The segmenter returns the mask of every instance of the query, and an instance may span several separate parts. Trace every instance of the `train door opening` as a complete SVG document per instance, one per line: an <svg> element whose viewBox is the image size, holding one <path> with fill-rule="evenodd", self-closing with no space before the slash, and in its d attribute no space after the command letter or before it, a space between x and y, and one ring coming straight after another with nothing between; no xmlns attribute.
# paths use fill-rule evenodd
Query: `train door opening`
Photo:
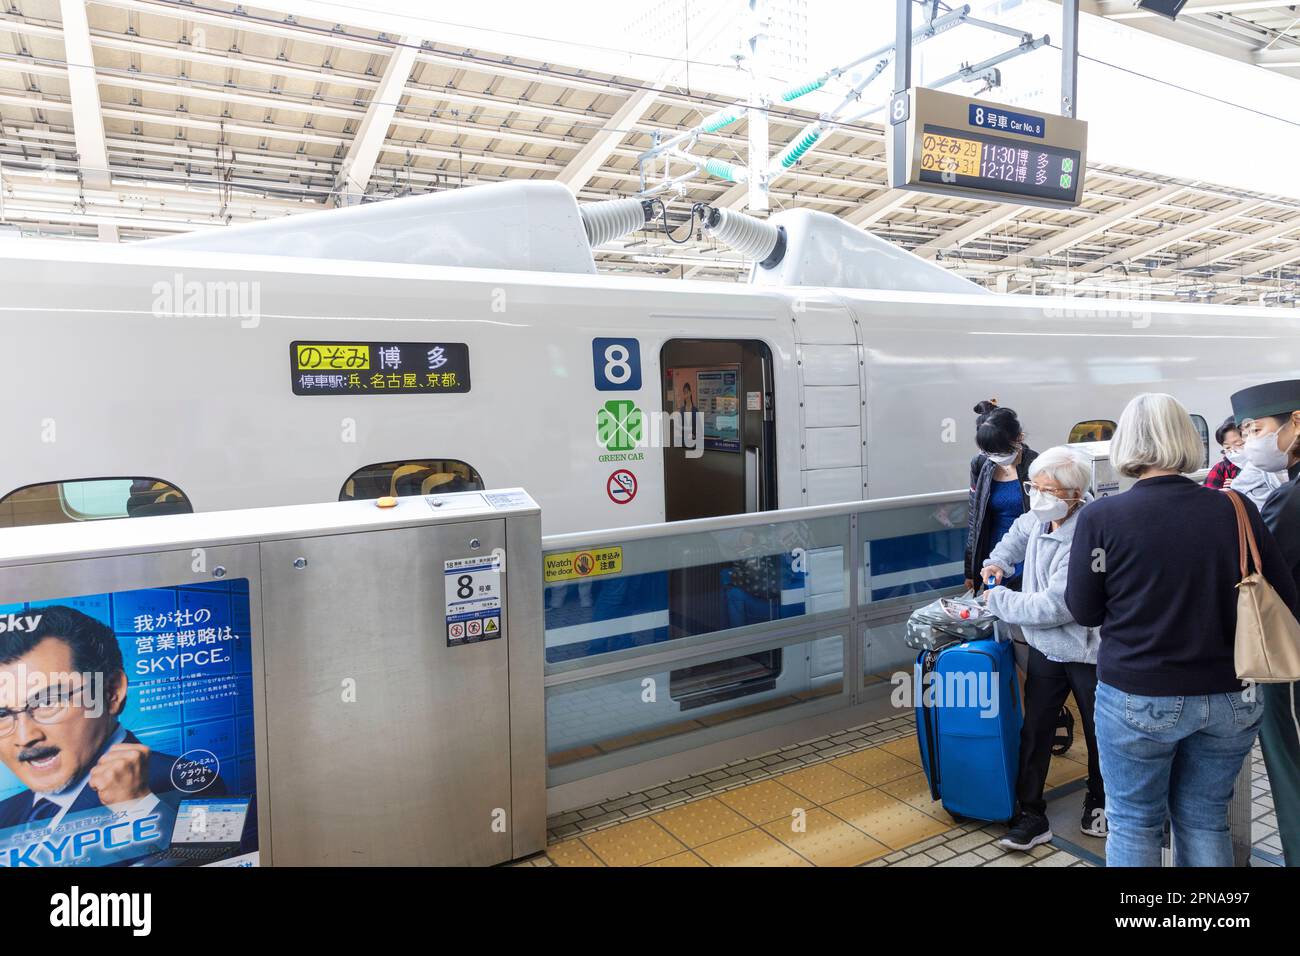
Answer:
<svg viewBox="0 0 1300 956"><path fill-rule="evenodd" d="M664 452L666 520L674 521L770 510L776 507L774 380L770 350L764 343L750 340L678 340L667 341L660 352L664 410L672 438ZM753 545L754 554L738 558L706 553L682 555L684 567L669 573L670 634L675 638L761 622L781 616L783 585L788 563L781 554L765 554ZM670 696L684 711L773 690L782 670L782 653L779 648L670 672Z"/></svg>

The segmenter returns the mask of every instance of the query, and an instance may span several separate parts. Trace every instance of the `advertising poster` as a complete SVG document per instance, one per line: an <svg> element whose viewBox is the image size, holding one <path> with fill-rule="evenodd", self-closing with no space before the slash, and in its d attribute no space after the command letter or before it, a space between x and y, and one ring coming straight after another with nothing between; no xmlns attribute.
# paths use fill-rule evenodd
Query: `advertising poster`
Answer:
<svg viewBox="0 0 1300 956"><path fill-rule="evenodd" d="M0 867L133 865L138 866L257 865L251 634L248 580L239 580L88 595L62 599L0 605Z"/></svg>
<svg viewBox="0 0 1300 956"><path fill-rule="evenodd" d="M742 448L740 429L739 365L708 368L676 368L671 370L672 380L671 409L681 413L683 422L696 421L691 416L698 411L703 433L703 446L705 450L740 452Z"/></svg>

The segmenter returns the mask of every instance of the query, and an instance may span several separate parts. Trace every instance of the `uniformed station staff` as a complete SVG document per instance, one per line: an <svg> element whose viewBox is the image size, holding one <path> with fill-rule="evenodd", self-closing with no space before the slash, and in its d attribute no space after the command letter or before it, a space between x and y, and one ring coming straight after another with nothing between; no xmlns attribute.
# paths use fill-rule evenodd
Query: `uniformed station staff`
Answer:
<svg viewBox="0 0 1300 956"><path fill-rule="evenodd" d="M1230 401L1245 444L1245 452L1250 462L1265 473L1286 470L1290 480L1271 493L1262 510L1262 518L1272 533L1296 581L1300 588L1300 379L1258 385L1235 393ZM1300 723L1296 715L1296 684L1261 684L1266 712L1259 732L1287 866L1300 866Z"/></svg>

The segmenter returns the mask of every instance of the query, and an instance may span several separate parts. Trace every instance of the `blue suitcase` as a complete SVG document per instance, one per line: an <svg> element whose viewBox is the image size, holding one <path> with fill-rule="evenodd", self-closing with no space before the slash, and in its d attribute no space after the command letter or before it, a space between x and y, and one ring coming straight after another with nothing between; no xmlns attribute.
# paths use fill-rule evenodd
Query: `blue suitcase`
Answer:
<svg viewBox="0 0 1300 956"><path fill-rule="evenodd" d="M938 650L922 650L916 661L914 687L917 730L920 754L933 797L955 816L992 821L1010 820L1014 813L1020 737L1023 718L1012 643L986 639L950 645Z"/></svg>

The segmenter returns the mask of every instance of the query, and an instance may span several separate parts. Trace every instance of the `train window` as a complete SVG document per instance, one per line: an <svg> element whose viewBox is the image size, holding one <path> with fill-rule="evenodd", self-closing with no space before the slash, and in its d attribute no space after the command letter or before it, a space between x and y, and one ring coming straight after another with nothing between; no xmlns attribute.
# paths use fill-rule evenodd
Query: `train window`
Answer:
<svg viewBox="0 0 1300 956"><path fill-rule="evenodd" d="M1117 426L1115 422L1108 420L1090 420L1077 423L1070 431L1068 443L1099 441L1107 441L1112 438Z"/></svg>
<svg viewBox="0 0 1300 956"><path fill-rule="evenodd" d="M445 459L416 459L386 462L369 465L354 472L345 482L339 494L339 501L376 498L386 496L404 496L482 490L484 485L478 471L463 461Z"/></svg>
<svg viewBox="0 0 1300 956"><path fill-rule="evenodd" d="M34 484L13 491L0 500L0 527L11 527L172 514L190 513L194 510L187 496L174 484L157 479L124 477L77 480Z"/></svg>
<svg viewBox="0 0 1300 956"><path fill-rule="evenodd" d="M1202 462L1200 468L1206 468L1209 466L1210 454L1209 450L1210 432L1207 422L1201 415L1193 414L1190 417L1201 439L1204 453Z"/></svg>

